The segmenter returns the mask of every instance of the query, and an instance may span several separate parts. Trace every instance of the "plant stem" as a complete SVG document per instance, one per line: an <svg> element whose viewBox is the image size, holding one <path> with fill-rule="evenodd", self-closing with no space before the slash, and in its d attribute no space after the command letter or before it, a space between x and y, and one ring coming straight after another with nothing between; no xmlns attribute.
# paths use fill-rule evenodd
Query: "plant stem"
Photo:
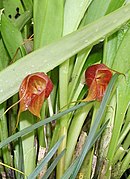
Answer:
<svg viewBox="0 0 130 179"><path fill-rule="evenodd" d="M23 154L24 160L24 170L26 171L24 171L27 176L33 171L35 167L35 163L36 157L35 153L34 138L34 132L36 131L34 131L32 132L26 136L23 136L22 139ZM34 118L32 114L28 111L24 112L20 115L20 130L24 129L26 127L30 126L30 124L34 122Z"/></svg>
<svg viewBox="0 0 130 179"><path fill-rule="evenodd" d="M130 163L130 149L127 155L126 155L122 162L121 169L121 173L122 171L121 176L127 169L128 167L129 169Z"/></svg>
<svg viewBox="0 0 130 179"><path fill-rule="evenodd" d="M76 145L77 141L78 138L82 127L87 115L90 110L92 106L92 104L88 104L88 105L83 107L76 112L71 125L69 129L68 135L67 146L65 158L65 169L67 169L70 164L71 160L72 160L72 156Z"/></svg>
<svg viewBox="0 0 130 179"><path fill-rule="evenodd" d="M58 155L66 148L67 134L67 123L65 126L61 126L60 128L59 137L64 136L64 137L63 141L58 149ZM64 165L65 167L65 155L64 155L59 162L57 166L57 179L61 179L62 176L64 172L65 168Z"/></svg>
<svg viewBox="0 0 130 179"><path fill-rule="evenodd" d="M59 126L58 120L55 127L55 128L53 132L52 139L50 145L50 150L52 148L57 141L59 136L60 124Z"/></svg>

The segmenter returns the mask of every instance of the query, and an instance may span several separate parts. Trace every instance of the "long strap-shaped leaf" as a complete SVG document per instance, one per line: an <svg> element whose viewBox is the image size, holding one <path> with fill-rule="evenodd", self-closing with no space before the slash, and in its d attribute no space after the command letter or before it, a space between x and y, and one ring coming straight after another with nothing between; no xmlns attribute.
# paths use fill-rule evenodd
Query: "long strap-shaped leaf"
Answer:
<svg viewBox="0 0 130 179"><path fill-rule="evenodd" d="M46 118L45 120L41 120L40 122L35 123L35 124L20 131L11 136L4 140L0 143L0 148L4 147L6 145L12 141L13 141L19 137L26 135L36 129L54 120L58 120L56 119L60 118L68 113L78 109L81 107L85 106L86 105L91 103L89 102L82 102L84 103L80 103L80 104L66 110L62 112L52 116L53 117Z"/></svg>
<svg viewBox="0 0 130 179"><path fill-rule="evenodd" d="M35 169L28 177L28 179L36 178L38 174L42 171L43 167L45 167L46 164L47 166L47 164L52 157L55 153L63 140L64 137L61 137L53 147L48 153L45 157Z"/></svg>
<svg viewBox="0 0 130 179"><path fill-rule="evenodd" d="M57 42L40 49L24 57L20 60L19 60L4 70L0 72L0 103L4 102L7 99L13 95L17 92L21 82L25 76L30 73L41 71L47 72L51 70L84 48L92 46L97 43L104 39L107 35L108 36L118 30L120 26L127 22L130 18L130 4L127 5L121 8L102 18L78 31L74 32L70 35L66 36Z"/></svg>
<svg viewBox="0 0 130 179"><path fill-rule="evenodd" d="M54 169L57 165L57 164L59 161L63 156L65 152L65 148L55 159L47 170L43 177L41 178L44 179L48 179L48 178Z"/></svg>
<svg viewBox="0 0 130 179"><path fill-rule="evenodd" d="M67 169L62 178L63 179L69 179L70 177L73 173L79 161L80 157L80 156L77 158L76 159L72 165ZM99 138L106 127L109 121L109 120L105 122L100 129L96 134L91 144L90 145L88 150L92 147L97 140Z"/></svg>
<svg viewBox="0 0 130 179"><path fill-rule="evenodd" d="M95 136L99 125L102 119L102 117L104 113L109 100L113 89L119 74L115 74L112 78L108 86L105 94L102 101L99 109L96 115L95 120L92 126L92 128L91 128L87 138L83 147L83 149L76 166L73 174L71 178L71 179L75 179L79 171L82 164L87 153L92 146L93 141L95 140Z"/></svg>

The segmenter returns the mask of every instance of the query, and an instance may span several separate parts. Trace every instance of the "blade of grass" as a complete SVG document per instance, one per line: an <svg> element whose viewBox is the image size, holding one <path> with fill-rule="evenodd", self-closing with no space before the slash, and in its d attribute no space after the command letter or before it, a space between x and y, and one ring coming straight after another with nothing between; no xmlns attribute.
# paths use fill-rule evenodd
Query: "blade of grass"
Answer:
<svg viewBox="0 0 130 179"><path fill-rule="evenodd" d="M83 149L80 155L79 156L73 163L66 171L62 177L62 179L67 179L71 178L72 179L74 177L75 179L75 176L73 176L75 172L75 170L79 162L79 161L81 158L82 153L85 152L84 149L86 147L83 147ZM99 138L106 127L109 121L109 120L105 122L102 126L96 134L95 132L95 137L94 135L93 141L91 141L87 151L86 150L86 155L88 152L97 140ZM90 139L88 138L88 136L85 142Z"/></svg>
<svg viewBox="0 0 130 179"><path fill-rule="evenodd" d="M129 105L127 112L124 125L123 126L122 130L120 134L120 138L122 135L123 134L130 123L130 107ZM118 142L119 144L119 141Z"/></svg>
<svg viewBox="0 0 130 179"><path fill-rule="evenodd" d="M130 134L129 132L123 144L123 147L126 151L129 147L129 142Z"/></svg>
<svg viewBox="0 0 130 179"><path fill-rule="evenodd" d="M117 164L118 166L118 162L122 162L125 156L126 156L126 152L127 154L129 150L129 145L130 133L128 133L128 134L123 142L123 145L122 143L121 147L118 148L115 153L113 163L113 168L114 168L116 163L115 163L117 160ZM120 152L118 152L122 147L123 151L120 155L116 155Z"/></svg>
<svg viewBox="0 0 130 179"><path fill-rule="evenodd" d="M116 153L115 153L113 161L113 165L115 165L119 162L119 158L121 158L122 155L123 157L126 153L126 149L125 151L123 147L119 147L116 151ZM122 160L120 160L120 161L121 161Z"/></svg>
<svg viewBox="0 0 130 179"><path fill-rule="evenodd" d="M22 172L17 169L10 166L1 162L0 161L0 165L2 165L15 171L18 172L23 175L26 176L25 173Z"/></svg>
<svg viewBox="0 0 130 179"><path fill-rule="evenodd" d="M28 179L31 179L37 177L37 176L43 168L46 164L47 166L47 164L55 153L61 144L61 143L63 140L64 136L62 136L53 147L44 158L35 169L28 177Z"/></svg>
<svg viewBox="0 0 130 179"><path fill-rule="evenodd" d="M78 162L79 157L77 157L70 166L65 172L62 177L61 179L69 179L72 174L73 173Z"/></svg>
<svg viewBox="0 0 130 179"><path fill-rule="evenodd" d="M63 156L65 154L65 150L63 150L55 159L51 164L49 168L48 168L46 172L42 178L43 179L48 179L48 178L54 169L57 165L59 161Z"/></svg>
<svg viewBox="0 0 130 179"><path fill-rule="evenodd" d="M0 94L0 103L4 101L16 93L22 80L27 74L39 71L42 71L47 72L51 70L55 67L63 62L67 59L86 47L89 47L99 42L100 40L106 36L108 36L114 32L122 25L130 19L130 4L127 4L129 5L123 7L116 11L108 15L89 25L80 30L69 35L63 38L57 42L40 49L24 57L20 60L11 65L0 73L0 87L1 91ZM5 82L8 78L8 82L6 85ZM97 33L94 29L98 29ZM112 22L111 19L115 19ZM101 28L104 27L104 29Z"/></svg>
<svg viewBox="0 0 130 179"><path fill-rule="evenodd" d="M128 152L125 156L121 162L117 163L113 169L112 173L112 177L115 178L121 178L121 177L124 173L126 170L130 168L130 151L128 151Z"/></svg>
<svg viewBox="0 0 130 179"><path fill-rule="evenodd" d="M119 171L121 171L120 176L121 177L126 170L130 167L130 149L127 154L124 158L122 162L121 170Z"/></svg>
<svg viewBox="0 0 130 179"><path fill-rule="evenodd" d="M118 146L120 146L123 141L126 137L130 130L130 122L126 127L124 131L121 135L118 141Z"/></svg>

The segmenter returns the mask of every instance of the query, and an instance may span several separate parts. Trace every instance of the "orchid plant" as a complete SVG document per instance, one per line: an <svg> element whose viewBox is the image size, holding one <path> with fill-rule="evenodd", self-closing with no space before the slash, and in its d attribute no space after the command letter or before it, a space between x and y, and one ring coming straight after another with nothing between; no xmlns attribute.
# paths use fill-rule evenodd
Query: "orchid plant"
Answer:
<svg viewBox="0 0 130 179"><path fill-rule="evenodd" d="M0 177L13 179L26 178L30 179L35 178L57 178L55 179L80 178L88 179L95 178L128 178L130 163L129 139L130 99L130 52L129 48L130 44L130 30L129 26L130 14L130 5L128 1L122 0L113 0L109 1L97 0L81 0L77 1L71 0L41 0L37 1L27 0L1 0L0 5L0 110ZM85 83L82 81L85 77Z"/></svg>

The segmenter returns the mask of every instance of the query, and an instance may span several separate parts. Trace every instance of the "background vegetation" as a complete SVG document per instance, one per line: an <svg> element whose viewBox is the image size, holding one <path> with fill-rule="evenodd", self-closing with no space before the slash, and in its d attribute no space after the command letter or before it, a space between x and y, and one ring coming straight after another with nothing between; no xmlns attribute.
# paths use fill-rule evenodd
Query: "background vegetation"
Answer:
<svg viewBox="0 0 130 179"><path fill-rule="evenodd" d="M120 177L130 178L129 174L130 162L130 151L129 147L130 143L130 109L129 105L130 101L130 52L129 48L130 44L130 6L129 1L121 0L110 0L106 1L102 0L29 0L0 0L0 7L1 11L0 18L0 117L0 172L2 178L48 178L66 179L81 178L87 179L94 178L122 178ZM18 112L18 104L3 115L4 111L18 100L18 90L23 79L29 74L34 72L43 72L48 73L54 84L54 88L49 99L44 104L41 112L42 120L38 119L27 111L22 113L20 117L19 127L14 133ZM83 81L84 72L87 67L96 63L104 63L110 68L124 74L122 75L115 74L112 79L101 103L96 101L77 104L70 102L85 98L83 97L87 95L87 88Z"/></svg>

